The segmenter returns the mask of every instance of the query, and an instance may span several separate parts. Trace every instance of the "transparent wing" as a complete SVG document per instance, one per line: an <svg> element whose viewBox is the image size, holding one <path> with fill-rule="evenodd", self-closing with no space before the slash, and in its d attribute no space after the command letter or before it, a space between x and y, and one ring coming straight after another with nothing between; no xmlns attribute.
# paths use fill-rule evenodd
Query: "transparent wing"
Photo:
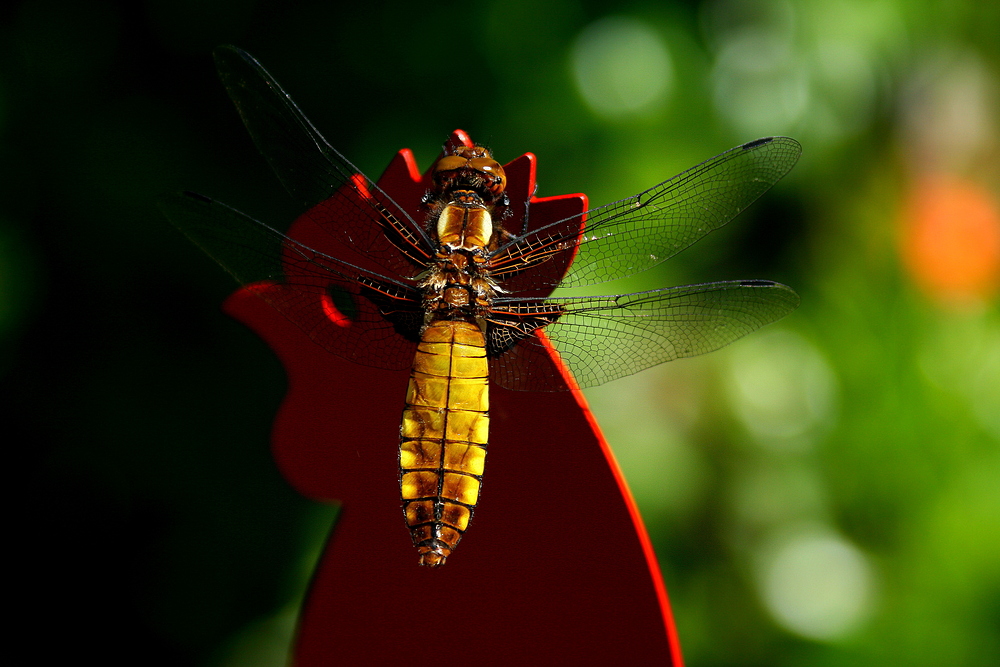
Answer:
<svg viewBox="0 0 1000 667"><path fill-rule="evenodd" d="M666 361L703 354L720 348L788 314L798 306L799 298L793 290L781 284L769 281L730 281L668 288L630 294L577 298L499 299L490 318L490 333L496 349L509 348L492 361L493 379L504 387L515 389L548 390L561 389L561 379L537 372L547 366L535 362L544 351L542 343L532 332L543 325L545 334L552 342L581 387L591 387L635 373Z"/></svg>
<svg viewBox="0 0 1000 667"><path fill-rule="evenodd" d="M361 364L390 369L404 369L411 366L422 317L418 293L412 283L392 278L353 263L321 253L224 204L193 193L183 193L164 198L159 205L171 222L244 285L249 287L328 351Z"/></svg>
<svg viewBox="0 0 1000 667"><path fill-rule="evenodd" d="M630 197L542 227L522 238L515 239L494 252L491 259L501 277L508 268L514 274L517 265L539 263L558 253L577 252L576 257L559 286L570 287L599 283L625 277L647 269L671 257L731 220L784 176L795 164L801 153L801 146L793 138L771 137L747 143L729 150L647 190ZM586 216L584 232L578 236L572 222Z"/></svg>
<svg viewBox="0 0 1000 667"><path fill-rule="evenodd" d="M497 299L489 319L493 359L494 378L504 386L523 389L556 389L560 379L539 374L533 361L546 352L535 331L543 326L582 386L593 386L674 358L708 352L792 311L799 299L788 287L765 281L715 283L616 296L560 299L519 298L515 295L614 280L654 266L725 224L780 179L795 163L802 149L795 140L776 136L741 145L633 197L553 222L506 243L490 254L490 268L512 296ZM220 75L255 142L288 191L308 209L294 224L295 240L220 203L191 193L171 198L162 205L173 222L241 282L254 290L327 350L363 364L398 369L409 367L423 318L415 278L432 259L435 251L425 231L405 211L419 209L421 191L418 183L397 203L326 142L275 80L251 56L233 47L222 47L214 53ZM563 277L562 267L576 258ZM542 270L544 262L560 270Z"/></svg>
<svg viewBox="0 0 1000 667"><path fill-rule="evenodd" d="M327 142L273 77L249 54L230 45L216 48L214 55L219 74L244 123L258 148L267 160L288 192L306 208L311 208L333 196L344 187L353 189L357 196L350 199L353 208L341 210L338 218L322 217L316 221L335 241L363 252L391 273L406 275L412 270L412 261L387 239L382 230L386 213L404 225L422 257L432 256L430 240L420 226L413 221L402 203L417 211L417 202L396 202Z"/></svg>

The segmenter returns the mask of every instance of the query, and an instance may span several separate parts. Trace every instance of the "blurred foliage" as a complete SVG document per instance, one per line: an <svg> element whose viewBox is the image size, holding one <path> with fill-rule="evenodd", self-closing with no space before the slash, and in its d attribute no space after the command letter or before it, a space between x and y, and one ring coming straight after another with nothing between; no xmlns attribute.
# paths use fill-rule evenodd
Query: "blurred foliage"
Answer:
<svg viewBox="0 0 1000 667"><path fill-rule="evenodd" d="M289 219L295 209L253 149L215 76L209 53L219 43L234 43L253 53L276 75L332 143L373 176L405 145L427 166L449 131L460 126L507 161L529 150L538 156L541 196L585 190L595 205L634 193L735 144L773 133L795 136L807 150L793 174L732 225L625 288L740 278L779 279L801 292L803 305L792 317L716 354L664 366L589 392L591 402L628 476L658 551L688 665L1000 665L1000 252L998 122L1000 4L887 0L715 0L679 2L524 2L437 3L91 2L33 0L0 9L0 377L5 440L20 486L12 511L18 568L32 592L16 602L15 617L60 639L35 646L32 664L90 654L105 664L281 665L295 606L333 513L297 497L278 476L267 450L267 430L284 388L281 368L263 344L217 311L232 284L160 217L152 204L161 193L184 188L211 194L265 220Z"/></svg>

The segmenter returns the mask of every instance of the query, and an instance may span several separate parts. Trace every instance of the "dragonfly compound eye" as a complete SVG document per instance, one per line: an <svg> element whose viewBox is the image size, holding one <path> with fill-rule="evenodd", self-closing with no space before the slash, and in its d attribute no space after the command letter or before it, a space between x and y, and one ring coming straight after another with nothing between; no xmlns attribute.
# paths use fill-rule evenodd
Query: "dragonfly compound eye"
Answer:
<svg viewBox="0 0 1000 667"><path fill-rule="evenodd" d="M487 150L481 147L462 148L453 155L442 157L434 167L433 178L438 187L444 191L456 187L464 187L477 191L485 200L496 201L501 197L506 187L506 177L502 166L492 158Z"/></svg>
<svg viewBox="0 0 1000 667"><path fill-rule="evenodd" d="M484 180L486 186L494 198L499 198L505 189L506 185L506 178L504 170L500 164L491 158L482 157L473 159L469 161L469 166L480 173Z"/></svg>
<svg viewBox="0 0 1000 667"><path fill-rule="evenodd" d="M439 175L448 172L455 171L465 166L468 161L465 157L458 155L450 155L442 158L437 162L434 168L434 175L437 180Z"/></svg>

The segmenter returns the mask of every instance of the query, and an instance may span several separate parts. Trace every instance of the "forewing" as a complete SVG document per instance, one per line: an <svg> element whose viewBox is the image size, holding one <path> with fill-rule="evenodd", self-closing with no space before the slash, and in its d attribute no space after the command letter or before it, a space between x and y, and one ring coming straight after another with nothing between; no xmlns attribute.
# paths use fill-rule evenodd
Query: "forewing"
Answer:
<svg viewBox="0 0 1000 667"><path fill-rule="evenodd" d="M757 140L731 149L639 194L542 227L523 238L501 247L494 255L498 262L507 262L511 256L526 263L565 252L578 252L559 287L571 287L598 283L625 277L647 269L675 255L709 233L725 225L785 175L799 159L802 147L793 138L771 137ZM578 235L568 221L586 217L584 232Z"/></svg>
<svg viewBox="0 0 1000 667"><path fill-rule="evenodd" d="M581 388L596 386L670 360L699 355L718 349L759 328L783 317L796 308L799 302L797 294L787 286L769 281L731 281L668 288L623 295L599 297L498 300L494 309L509 323L520 313L526 318L537 318L539 312L560 314L543 329ZM505 353L492 360L492 378L501 385L513 389L548 390L561 389L561 379L538 374L534 362L545 350L534 332L528 331ZM495 336L510 336L515 327L493 325L490 332Z"/></svg>
<svg viewBox="0 0 1000 667"><path fill-rule="evenodd" d="M311 208L333 196L344 186L354 190L357 196L350 199L352 207L337 218L324 217L321 209L313 209L317 224L325 230L335 242L349 246L367 255L390 273L407 275L414 265L407 257L413 250L402 253L390 243L383 231L387 214L404 226L423 259L431 256L430 242L423 230L411 219L404 205L415 211L419 202L396 202L327 142L270 74L250 54L231 46L223 46L215 50L214 55L220 76L256 145L290 194L306 208Z"/></svg>
<svg viewBox="0 0 1000 667"><path fill-rule="evenodd" d="M186 235L239 281L257 294L307 333L309 337L330 352L364 365L390 369L404 369L412 364L416 338L422 318L419 309L419 296L413 285L366 269L319 252L224 204L193 193L182 193L165 198L159 203L167 217Z"/></svg>

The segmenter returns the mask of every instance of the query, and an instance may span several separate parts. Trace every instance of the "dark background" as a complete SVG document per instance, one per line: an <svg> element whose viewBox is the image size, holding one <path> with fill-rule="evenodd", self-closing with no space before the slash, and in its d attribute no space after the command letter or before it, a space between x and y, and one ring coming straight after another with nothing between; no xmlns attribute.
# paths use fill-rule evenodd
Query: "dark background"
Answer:
<svg viewBox="0 0 1000 667"><path fill-rule="evenodd" d="M232 281L170 226L153 206L157 196L183 188L203 192L280 226L297 211L258 156L214 73L210 49L231 42L251 52L277 77L328 139L372 177L404 146L426 167L450 131L460 126L506 161L530 150L539 157L540 196L585 191L595 205L637 192L733 145L773 133L796 136L807 151L793 174L725 231L617 291L729 278L770 278L795 286L804 304L791 318L713 356L668 365L588 394L642 507L657 548L689 665L992 664L1000 662L1000 370L998 171L998 11L991 3L746 1L627 3L490 1L417 6L412 3L89 2L38 0L7 5L0 13L0 418L9 459L14 648L28 647L34 665L89 658L104 664L283 665L297 603L335 510L302 500L281 479L268 456L268 428L283 391L284 373L262 342L217 311Z"/></svg>

